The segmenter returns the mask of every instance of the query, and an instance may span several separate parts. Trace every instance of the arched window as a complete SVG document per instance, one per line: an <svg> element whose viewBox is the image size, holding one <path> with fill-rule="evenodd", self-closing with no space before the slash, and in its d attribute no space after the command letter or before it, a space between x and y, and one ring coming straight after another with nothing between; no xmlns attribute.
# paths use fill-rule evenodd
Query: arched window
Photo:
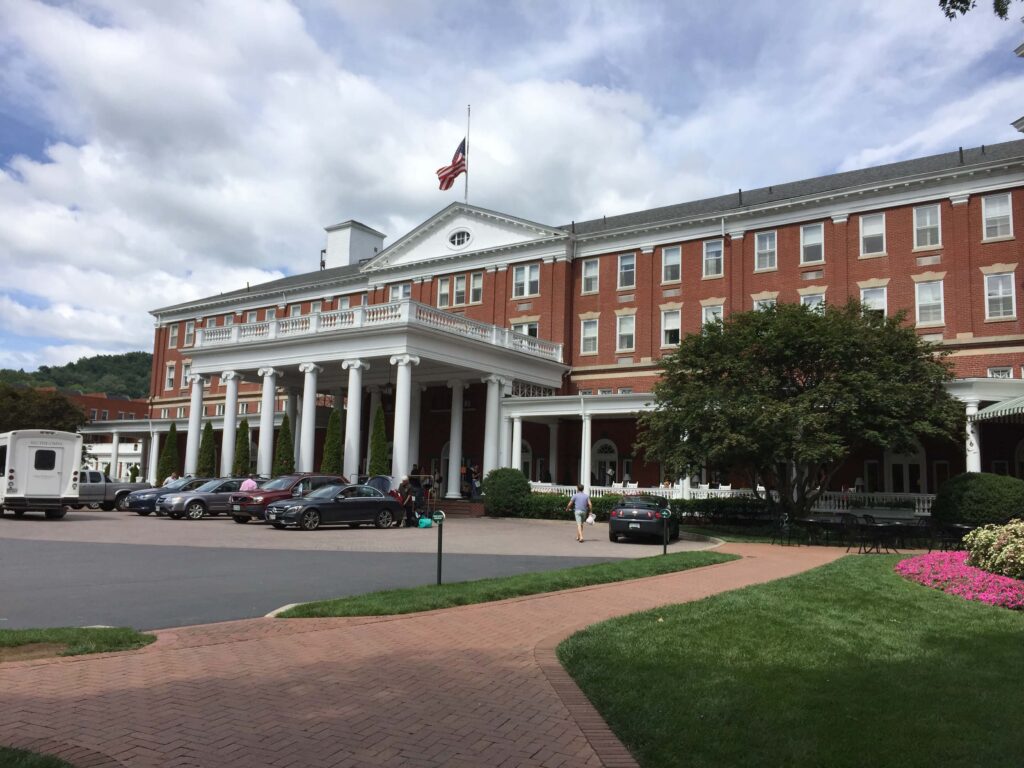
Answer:
<svg viewBox="0 0 1024 768"><path fill-rule="evenodd" d="M593 444L592 451L592 459L591 466L596 477L598 486L609 486L614 482L621 482L618 469L618 451L615 443L605 437Z"/></svg>

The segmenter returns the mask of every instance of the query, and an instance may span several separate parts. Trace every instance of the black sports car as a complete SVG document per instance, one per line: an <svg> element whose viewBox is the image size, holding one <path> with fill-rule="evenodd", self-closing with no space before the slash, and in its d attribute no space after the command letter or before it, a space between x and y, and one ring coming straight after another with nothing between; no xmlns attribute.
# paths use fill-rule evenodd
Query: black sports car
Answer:
<svg viewBox="0 0 1024 768"><path fill-rule="evenodd" d="M353 528L365 523L371 523L379 528L387 528L404 515L401 504L391 496L367 485L326 485L301 498L285 499L273 502L267 508L267 520L276 528L296 526L305 530L313 530L325 524L346 524Z"/></svg>
<svg viewBox="0 0 1024 768"><path fill-rule="evenodd" d="M622 534L628 538L639 537L650 537L662 540L665 522L663 516L668 516L669 537L672 541L679 539L679 520L672 515L668 500L662 497L644 495L626 496L609 512L609 540L616 543Z"/></svg>

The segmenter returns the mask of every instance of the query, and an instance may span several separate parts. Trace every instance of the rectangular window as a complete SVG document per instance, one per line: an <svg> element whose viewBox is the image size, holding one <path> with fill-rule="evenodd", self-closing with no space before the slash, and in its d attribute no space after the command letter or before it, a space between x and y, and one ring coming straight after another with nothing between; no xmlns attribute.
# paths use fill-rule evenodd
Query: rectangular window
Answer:
<svg viewBox="0 0 1024 768"><path fill-rule="evenodd" d="M453 305L464 305L466 302L466 275L457 275L454 279L454 288Z"/></svg>
<svg viewBox="0 0 1024 768"><path fill-rule="evenodd" d="M618 280L617 287L621 289L624 288L633 288L636 284L636 262L634 254L623 254L618 257Z"/></svg>
<svg viewBox="0 0 1024 768"><path fill-rule="evenodd" d="M823 237L823 224L820 223L816 224L806 225L801 227L801 264L815 264L824 262Z"/></svg>
<svg viewBox="0 0 1024 768"><path fill-rule="evenodd" d="M635 316L631 315L617 317L617 351L632 351L635 347Z"/></svg>
<svg viewBox="0 0 1024 768"><path fill-rule="evenodd" d="M598 319L590 319L588 320L583 320L581 324L581 353L586 354L596 354L598 350Z"/></svg>
<svg viewBox="0 0 1024 768"><path fill-rule="evenodd" d="M583 276L582 293L586 294L599 292L599 261L596 259L591 259L583 262Z"/></svg>
<svg viewBox="0 0 1024 768"><path fill-rule="evenodd" d="M531 265L524 265L515 267L513 274L513 297L517 297L531 296L539 294L539 265L533 264Z"/></svg>
<svg viewBox="0 0 1024 768"><path fill-rule="evenodd" d="M268 308L265 312L265 320L270 321L275 320L277 316L277 308Z"/></svg>
<svg viewBox="0 0 1024 768"><path fill-rule="evenodd" d="M166 365L165 378L165 390L173 390L175 383L175 364L171 363Z"/></svg>
<svg viewBox="0 0 1024 768"><path fill-rule="evenodd" d="M450 278L446 277L443 277L438 279L438 307L446 307L450 306Z"/></svg>
<svg viewBox="0 0 1024 768"><path fill-rule="evenodd" d="M662 249L662 283L680 282L681 277L681 246L675 246Z"/></svg>
<svg viewBox="0 0 1024 768"><path fill-rule="evenodd" d="M411 283L404 283L402 284L394 285L390 286L390 294L389 301L394 302L411 298Z"/></svg>
<svg viewBox="0 0 1024 768"><path fill-rule="evenodd" d="M916 323L940 324L944 322L943 292L943 281L920 282L916 284Z"/></svg>
<svg viewBox="0 0 1024 768"><path fill-rule="evenodd" d="M234 315L235 314L231 313L224 316L223 323L224 326L232 326L234 323Z"/></svg>
<svg viewBox="0 0 1024 768"><path fill-rule="evenodd" d="M166 419L168 418L168 414L169 412L167 408L161 408L160 413L160 418L162 419Z"/></svg>
<svg viewBox="0 0 1024 768"><path fill-rule="evenodd" d="M623 395L628 395L633 394L633 388L629 387L618 388L618 394Z"/></svg>
<svg viewBox="0 0 1024 768"><path fill-rule="evenodd" d="M225 412L225 403L217 403L215 406L214 416L223 416Z"/></svg>
<svg viewBox="0 0 1024 768"><path fill-rule="evenodd" d="M612 395L614 391L613 388L600 388L596 391L598 395Z"/></svg>
<svg viewBox="0 0 1024 768"><path fill-rule="evenodd" d="M181 388L186 388L188 385L188 379L190 372L191 367L190 363L183 363L181 371Z"/></svg>
<svg viewBox="0 0 1024 768"><path fill-rule="evenodd" d="M196 326L195 321L186 321L185 325L184 342L185 347L194 345L195 331Z"/></svg>
<svg viewBox="0 0 1024 768"><path fill-rule="evenodd" d="M1004 194L993 195L982 197L982 205L984 225L983 236L985 240L1012 236L1012 217L1009 192Z"/></svg>
<svg viewBox="0 0 1024 768"><path fill-rule="evenodd" d="M109 419L109 410L102 410L101 415L101 420L105 421Z"/></svg>
<svg viewBox="0 0 1024 768"><path fill-rule="evenodd" d="M1006 319L1015 317L1015 301L1013 279L1013 273L990 274L985 276L986 300L986 319Z"/></svg>
<svg viewBox="0 0 1024 768"><path fill-rule="evenodd" d="M289 309L289 317L299 317L302 313L302 309L301 304L292 304Z"/></svg>
<svg viewBox="0 0 1024 768"><path fill-rule="evenodd" d="M758 233L756 237L755 266L755 271L773 270L777 268L776 253L776 231Z"/></svg>
<svg viewBox="0 0 1024 768"><path fill-rule="evenodd" d="M251 310L246 313L246 323L253 323L257 322L257 313L255 310Z"/></svg>
<svg viewBox="0 0 1024 768"><path fill-rule="evenodd" d="M322 310L322 301L318 300L312 302L310 310L311 314L320 314Z"/></svg>
<svg viewBox="0 0 1024 768"><path fill-rule="evenodd" d="M997 378L1008 379L1012 378L1012 367L993 367L987 369L987 375L991 378Z"/></svg>
<svg viewBox="0 0 1024 768"><path fill-rule="evenodd" d="M245 401L238 403L238 415L245 415L249 413L249 403Z"/></svg>
<svg viewBox="0 0 1024 768"><path fill-rule="evenodd" d="M884 254L886 249L885 238L885 213L866 215L860 216L861 256Z"/></svg>
<svg viewBox="0 0 1024 768"><path fill-rule="evenodd" d="M470 288L470 303L475 304L482 303L483 297L483 273L478 272L471 275Z"/></svg>
<svg viewBox="0 0 1024 768"><path fill-rule="evenodd" d="M823 308L825 300L825 296L822 292L815 294L808 294L801 296L801 304L817 310Z"/></svg>
<svg viewBox="0 0 1024 768"><path fill-rule="evenodd" d="M776 299L771 298L767 299L763 299L755 300L753 304L753 309L756 311L765 310L770 308L776 306Z"/></svg>
<svg viewBox="0 0 1024 768"><path fill-rule="evenodd" d="M723 314L723 305L711 305L702 308L702 322L705 324L721 321Z"/></svg>
<svg viewBox="0 0 1024 768"><path fill-rule="evenodd" d="M940 206L935 204L918 207L914 209L914 229L915 233L914 248L920 248L935 247L941 245L940 214Z"/></svg>
<svg viewBox="0 0 1024 768"><path fill-rule="evenodd" d="M338 310L348 310L350 307L350 296L342 296L338 298Z"/></svg>
<svg viewBox="0 0 1024 768"><path fill-rule="evenodd" d="M536 338L539 334L538 322L526 322L522 323L512 324L511 331Z"/></svg>
<svg viewBox="0 0 1024 768"><path fill-rule="evenodd" d="M185 416L186 410L185 406L178 406L176 410L176 418L184 418Z"/></svg>
<svg viewBox="0 0 1024 768"><path fill-rule="evenodd" d="M886 287L861 288L861 299L862 309L866 312L876 312L884 316L887 311L887 291Z"/></svg>
<svg viewBox="0 0 1024 768"><path fill-rule="evenodd" d="M723 273L723 240L712 240L703 243L703 277L720 277Z"/></svg>
<svg viewBox="0 0 1024 768"><path fill-rule="evenodd" d="M41 449L35 451L34 460L34 469L44 471L53 470L56 465L56 451L47 449Z"/></svg>
<svg viewBox="0 0 1024 768"><path fill-rule="evenodd" d="M679 344L680 338L680 310L664 310L661 314L662 340L662 346L674 346Z"/></svg>
<svg viewBox="0 0 1024 768"><path fill-rule="evenodd" d="M90 417L89 415L90 420L95 421L97 418L97 409L90 409Z"/></svg>
<svg viewBox="0 0 1024 768"><path fill-rule="evenodd" d="M177 323L175 323L169 327L168 338L168 347L173 348L177 347L178 343L179 327Z"/></svg>

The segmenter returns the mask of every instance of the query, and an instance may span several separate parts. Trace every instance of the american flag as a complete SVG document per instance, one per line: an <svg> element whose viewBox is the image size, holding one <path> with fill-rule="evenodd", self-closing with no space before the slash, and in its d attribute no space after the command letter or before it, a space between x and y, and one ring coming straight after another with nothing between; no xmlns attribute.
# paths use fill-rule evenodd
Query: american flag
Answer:
<svg viewBox="0 0 1024 768"><path fill-rule="evenodd" d="M450 165L441 168L436 171L440 182L440 190L444 191L450 189L459 175L466 171L466 157L465 146L466 142L464 138L456 150Z"/></svg>

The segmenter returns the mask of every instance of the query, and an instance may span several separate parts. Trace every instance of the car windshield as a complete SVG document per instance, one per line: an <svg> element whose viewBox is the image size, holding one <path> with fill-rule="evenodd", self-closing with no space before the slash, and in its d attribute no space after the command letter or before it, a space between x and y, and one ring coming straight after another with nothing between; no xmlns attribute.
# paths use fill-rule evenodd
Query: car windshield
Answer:
<svg viewBox="0 0 1024 768"><path fill-rule="evenodd" d="M193 490L196 492L209 492L214 490L221 484L221 480L211 480Z"/></svg>
<svg viewBox="0 0 1024 768"><path fill-rule="evenodd" d="M621 508L631 508L658 509L667 506L665 500L655 497L625 497L620 502L618 506Z"/></svg>
<svg viewBox="0 0 1024 768"><path fill-rule="evenodd" d="M306 498L332 498L338 494L343 486L338 485L326 485L319 488L306 495Z"/></svg>
<svg viewBox="0 0 1024 768"><path fill-rule="evenodd" d="M173 481L162 487L166 490L177 490L185 487L191 482L192 482L191 478L180 478Z"/></svg>
<svg viewBox="0 0 1024 768"><path fill-rule="evenodd" d="M286 476L273 479L261 486L262 489L267 490L286 490L295 482L295 478Z"/></svg>

